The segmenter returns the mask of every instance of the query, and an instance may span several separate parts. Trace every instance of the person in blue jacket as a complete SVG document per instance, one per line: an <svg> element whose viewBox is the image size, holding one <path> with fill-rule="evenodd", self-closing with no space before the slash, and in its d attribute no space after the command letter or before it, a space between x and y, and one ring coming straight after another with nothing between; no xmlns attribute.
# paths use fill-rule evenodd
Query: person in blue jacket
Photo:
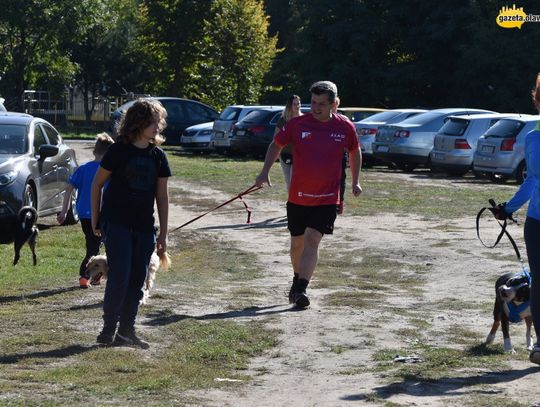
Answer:
<svg viewBox="0 0 540 407"><path fill-rule="evenodd" d="M528 133L525 140L525 157L527 172L527 176L515 195L505 204L500 205L496 214L497 218L503 220L509 217L528 201L529 202L524 229L524 235L530 272L532 277L530 300L531 311L536 337L536 343L529 357L531 362L540 364L540 249L540 202L540 129L538 125L534 130ZM532 93L532 99L536 108L540 113L540 72L536 80L536 85Z"/></svg>

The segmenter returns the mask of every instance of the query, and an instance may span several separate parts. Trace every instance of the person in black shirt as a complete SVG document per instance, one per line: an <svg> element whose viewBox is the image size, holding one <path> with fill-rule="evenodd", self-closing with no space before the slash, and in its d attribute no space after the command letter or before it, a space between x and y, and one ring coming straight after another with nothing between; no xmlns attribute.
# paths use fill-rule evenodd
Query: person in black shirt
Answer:
<svg viewBox="0 0 540 407"><path fill-rule="evenodd" d="M160 134L165 126L166 111L158 101L143 99L139 99L128 109L119 126L119 135L115 143L109 147L100 164L92 185L92 227L96 236L102 236L105 246L109 270L103 305L104 328L97 338L97 342L106 345L116 344L147 348L148 344L137 337L134 327L140 301L143 295L143 287L152 253L155 249L159 254L163 254L167 248L168 210L168 189L167 182L171 172L165 152L157 146L164 142ZM154 224L154 202L156 202L159 221L159 234L156 239ZM102 195L102 188L108 180L108 185Z"/></svg>

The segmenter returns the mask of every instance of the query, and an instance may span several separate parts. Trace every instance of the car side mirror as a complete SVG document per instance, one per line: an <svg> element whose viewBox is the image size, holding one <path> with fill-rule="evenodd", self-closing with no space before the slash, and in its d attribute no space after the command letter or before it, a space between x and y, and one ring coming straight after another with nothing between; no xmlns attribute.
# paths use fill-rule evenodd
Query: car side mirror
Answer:
<svg viewBox="0 0 540 407"><path fill-rule="evenodd" d="M49 157L52 157L58 154L59 150L60 149L56 146L49 144L44 144L39 147L39 154L40 160L43 160Z"/></svg>

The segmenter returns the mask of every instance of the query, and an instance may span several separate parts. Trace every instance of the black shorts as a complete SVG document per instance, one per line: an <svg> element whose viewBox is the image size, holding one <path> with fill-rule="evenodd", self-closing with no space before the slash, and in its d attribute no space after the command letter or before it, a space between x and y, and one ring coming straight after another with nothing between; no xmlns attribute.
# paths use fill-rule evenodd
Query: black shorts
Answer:
<svg viewBox="0 0 540 407"><path fill-rule="evenodd" d="M307 206L299 205L289 202L287 202L287 208L288 228L292 236L300 236L304 234L306 227L309 227L318 231L322 234L333 234L334 223L337 215L336 210L336 205Z"/></svg>

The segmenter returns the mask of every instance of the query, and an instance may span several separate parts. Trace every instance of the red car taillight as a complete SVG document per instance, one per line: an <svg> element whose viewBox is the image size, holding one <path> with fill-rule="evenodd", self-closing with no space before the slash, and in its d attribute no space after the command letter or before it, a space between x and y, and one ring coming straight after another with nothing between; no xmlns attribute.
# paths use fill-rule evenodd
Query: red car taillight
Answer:
<svg viewBox="0 0 540 407"><path fill-rule="evenodd" d="M456 139L454 144L454 148L457 149L471 149L471 148L466 139Z"/></svg>
<svg viewBox="0 0 540 407"><path fill-rule="evenodd" d="M248 129L249 131L255 134L256 133L264 132L265 128L264 126L255 126Z"/></svg>
<svg viewBox="0 0 540 407"><path fill-rule="evenodd" d="M508 139L504 139L501 144L500 151L512 151L513 149L513 147L516 141L516 138L506 138Z"/></svg>
<svg viewBox="0 0 540 407"><path fill-rule="evenodd" d="M394 137L397 138L408 138L410 134L411 133L407 130L398 130L394 133Z"/></svg>
<svg viewBox="0 0 540 407"><path fill-rule="evenodd" d="M373 128L361 128L359 133L360 133L361 136L371 135L375 135L377 131L377 129Z"/></svg>

